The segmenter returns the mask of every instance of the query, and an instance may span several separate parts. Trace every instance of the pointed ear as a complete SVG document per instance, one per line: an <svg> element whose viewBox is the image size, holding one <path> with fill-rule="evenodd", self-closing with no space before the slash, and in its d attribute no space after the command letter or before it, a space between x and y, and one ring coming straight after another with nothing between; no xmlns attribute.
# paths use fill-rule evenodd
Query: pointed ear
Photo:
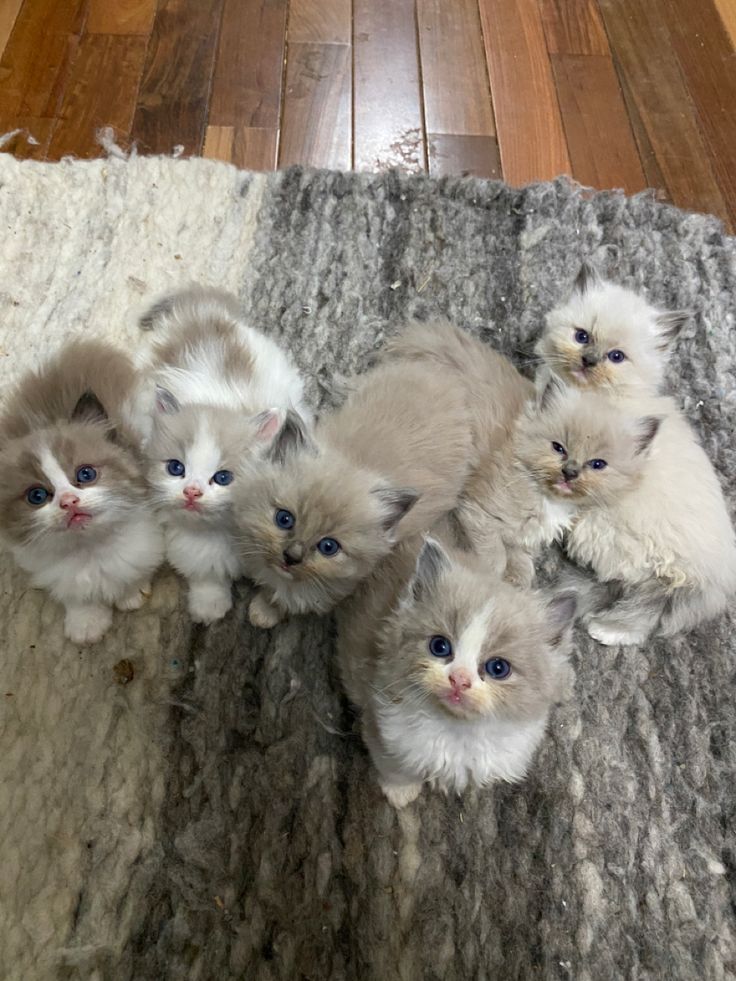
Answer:
<svg viewBox="0 0 736 981"><path fill-rule="evenodd" d="M79 398L72 412L71 417L72 421L95 422L108 422L108 416L106 411L94 392L88 390Z"/></svg>
<svg viewBox="0 0 736 981"><path fill-rule="evenodd" d="M282 424L273 437L267 452L267 458L276 463L283 463L291 455L303 449L316 455L317 449L310 436L305 422L299 414L293 410L288 410L283 418ZM266 421L266 430L271 424Z"/></svg>
<svg viewBox="0 0 736 981"><path fill-rule="evenodd" d="M565 390L565 385L556 375L552 374L541 392L538 396L537 405L540 410L547 410L557 397L559 397Z"/></svg>
<svg viewBox="0 0 736 981"><path fill-rule="evenodd" d="M408 590L409 596L415 601L420 600L437 582L443 572L450 569L451 563L442 546L434 539L427 536L417 557L414 573L409 583Z"/></svg>
<svg viewBox="0 0 736 981"><path fill-rule="evenodd" d="M382 525L385 532L391 532L408 511L415 505L420 495L412 489L399 489L379 487L372 490L371 493L378 497L383 507L384 512Z"/></svg>
<svg viewBox="0 0 736 981"><path fill-rule="evenodd" d="M157 411L163 414L173 414L178 413L181 409L180 404L174 395L167 389L161 386L157 385L155 389L155 402Z"/></svg>
<svg viewBox="0 0 736 981"><path fill-rule="evenodd" d="M285 410L278 408L273 408L264 411L253 417L252 421L256 429L255 437L257 443L267 444L272 441L284 424L286 416Z"/></svg>
<svg viewBox="0 0 736 981"><path fill-rule="evenodd" d="M689 311L669 311L658 314L656 318L657 332L661 342L659 347L664 350L670 345L679 334L685 325L689 322L691 315Z"/></svg>
<svg viewBox="0 0 736 981"><path fill-rule="evenodd" d="M582 264L574 283L574 292L584 294L589 290L602 284L602 279L596 268L588 261L584 261Z"/></svg>
<svg viewBox="0 0 736 981"><path fill-rule="evenodd" d="M636 439L636 455L640 455L648 450L657 434L663 420L659 417L652 416L643 418L638 422L638 431Z"/></svg>
<svg viewBox="0 0 736 981"><path fill-rule="evenodd" d="M554 645L560 644L573 624L577 608L577 596L572 592L565 592L554 596L547 605L547 615L551 630L551 638Z"/></svg>

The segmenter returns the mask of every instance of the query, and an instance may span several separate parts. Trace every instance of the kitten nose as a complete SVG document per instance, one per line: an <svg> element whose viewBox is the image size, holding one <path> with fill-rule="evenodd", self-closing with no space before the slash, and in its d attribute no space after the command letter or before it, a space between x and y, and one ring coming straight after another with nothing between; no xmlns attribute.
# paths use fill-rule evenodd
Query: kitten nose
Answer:
<svg viewBox="0 0 736 981"><path fill-rule="evenodd" d="M300 543L295 543L288 546L283 552L283 557L286 565L294 565L298 564L302 561L304 552L303 547Z"/></svg>
<svg viewBox="0 0 736 981"><path fill-rule="evenodd" d="M582 355L582 363L584 367L589 368L595 366L599 359L595 355L588 353Z"/></svg>
<svg viewBox="0 0 736 981"><path fill-rule="evenodd" d="M449 679L452 686L455 690L464 690L470 688L472 684L472 680L466 670L462 668L458 668L449 674Z"/></svg>
<svg viewBox="0 0 736 981"><path fill-rule="evenodd" d="M562 467L562 473L567 481L571 481L575 479L579 476L580 470L574 462L567 461Z"/></svg>
<svg viewBox="0 0 736 981"><path fill-rule="evenodd" d="M79 502L79 497L72 492L65 492L60 495L59 502L61 508L65 510L76 506Z"/></svg>
<svg viewBox="0 0 736 981"><path fill-rule="evenodd" d="M185 497L189 500L193 500L201 497L203 493L201 489L194 485L188 485L183 489L183 493Z"/></svg>

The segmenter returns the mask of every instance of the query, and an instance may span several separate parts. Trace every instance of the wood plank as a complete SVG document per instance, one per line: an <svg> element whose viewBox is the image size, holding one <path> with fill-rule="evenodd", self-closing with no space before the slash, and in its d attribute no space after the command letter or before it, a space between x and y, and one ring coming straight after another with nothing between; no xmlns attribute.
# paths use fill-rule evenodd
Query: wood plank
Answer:
<svg viewBox="0 0 736 981"><path fill-rule="evenodd" d="M495 111L496 126L504 177L510 183L520 185L536 180L550 179L562 173L570 173L571 168L552 73L539 11L534 0L479 0L485 47Z"/></svg>
<svg viewBox="0 0 736 981"><path fill-rule="evenodd" d="M276 169L277 161L279 132L275 128L235 127L232 161L237 167L257 171L270 171Z"/></svg>
<svg viewBox="0 0 736 981"><path fill-rule="evenodd" d="M277 129L279 122L288 0L225 0L217 54L208 122L212 125Z"/></svg>
<svg viewBox="0 0 736 981"><path fill-rule="evenodd" d="M5 48L11 33L23 0L0 0L0 56Z"/></svg>
<svg viewBox="0 0 736 981"><path fill-rule="evenodd" d="M542 20L549 54L571 54L610 55L609 47L604 27L595 0L539 0Z"/></svg>
<svg viewBox="0 0 736 981"><path fill-rule="evenodd" d="M156 11L156 0L90 0L86 29L86 33L121 34L125 35L138 34L148 36L151 32Z"/></svg>
<svg viewBox="0 0 736 981"><path fill-rule="evenodd" d="M735 0L715 0L716 7L723 24L730 38L732 47L736 50L736 4Z"/></svg>
<svg viewBox="0 0 736 981"><path fill-rule="evenodd" d="M622 188L628 193L638 192L646 188L646 181L614 67L610 57L597 55L552 55L552 61L559 100L571 161L573 177L582 184L601 189Z"/></svg>
<svg viewBox="0 0 736 981"><path fill-rule="evenodd" d="M641 4L638 0L599 0L600 9L615 56L650 142L673 203L681 207L716 214L728 223L728 211L713 171L707 148L700 132L700 125L681 74L676 55L672 48L667 25L654 3Z"/></svg>
<svg viewBox="0 0 736 981"><path fill-rule="evenodd" d="M350 44L352 31L351 26L351 0L291 0L289 8L288 35L289 43L331 43Z"/></svg>
<svg viewBox="0 0 736 981"><path fill-rule="evenodd" d="M160 0L151 37L131 134L143 153L170 153L174 146L182 145L186 154L199 154L203 146L212 76L223 0Z"/></svg>
<svg viewBox="0 0 736 981"><path fill-rule="evenodd" d="M290 43L288 49L285 93L279 157L279 167L298 163L309 166L348 169L351 165L351 49L349 45Z"/></svg>
<svg viewBox="0 0 736 981"><path fill-rule="evenodd" d="M55 120L50 118L39 118L12 116L7 118L7 122L0 116L0 131L7 137L0 148L3 152L9 153L19 159L45 160L53 130L55 126ZM13 136L7 135L13 131Z"/></svg>
<svg viewBox="0 0 736 981"><path fill-rule="evenodd" d="M477 0L417 0L417 21L421 59L426 126L427 132L484 136L495 136L495 128Z"/></svg>
<svg viewBox="0 0 736 981"><path fill-rule="evenodd" d="M101 149L96 138L96 131L103 126L110 126L117 137L125 140L129 134L146 54L147 41L145 37L131 36L88 34L83 36L59 112L59 119L49 146L48 159L57 160L68 154L84 158L101 156Z"/></svg>
<svg viewBox="0 0 736 981"><path fill-rule="evenodd" d="M490 136L439 134L428 133L429 170L431 175L436 177L448 175L500 179L502 175L499 151L496 139Z"/></svg>
<svg viewBox="0 0 736 981"><path fill-rule="evenodd" d="M664 202L672 203L672 199L647 131L637 107L626 76L616 62L614 57L614 63L631 127L637 145L639 157L644 171L647 187L655 191L657 199Z"/></svg>
<svg viewBox="0 0 736 981"><path fill-rule="evenodd" d="M202 156L208 159L215 159L229 163L232 162L232 154L234 139L234 128L230 126L216 126L208 125L206 132Z"/></svg>
<svg viewBox="0 0 736 981"><path fill-rule="evenodd" d="M722 191L732 224L736 224L736 61L730 38L711 0L702 0L695 6L688 0L658 0L659 8L666 21L687 87L695 105L702 132L710 152L714 173Z"/></svg>
<svg viewBox="0 0 736 981"><path fill-rule="evenodd" d="M396 167L415 172L426 169L426 152L422 119L419 61L417 46L414 0L354 0L354 55L354 168L376 171Z"/></svg>

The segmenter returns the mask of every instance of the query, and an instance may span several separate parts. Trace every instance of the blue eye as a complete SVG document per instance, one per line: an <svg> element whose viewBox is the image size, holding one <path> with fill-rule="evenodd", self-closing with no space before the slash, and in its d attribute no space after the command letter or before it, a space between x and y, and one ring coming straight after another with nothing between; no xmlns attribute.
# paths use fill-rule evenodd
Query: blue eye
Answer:
<svg viewBox="0 0 736 981"><path fill-rule="evenodd" d="M445 658L451 656L453 652L451 643L448 638L441 635L435 635L430 638L428 646L431 654L436 657Z"/></svg>
<svg viewBox="0 0 736 981"><path fill-rule="evenodd" d="M491 679L496 680L502 680L508 677L511 672L511 666L508 661L502 658L493 658L485 663L485 670Z"/></svg>
<svg viewBox="0 0 736 981"><path fill-rule="evenodd" d="M607 356L610 361L614 363L619 363L623 362L627 358L624 352L618 349L615 349L608 352Z"/></svg>
<svg viewBox="0 0 736 981"><path fill-rule="evenodd" d="M285 509L280 509L275 512L274 519L275 524L281 529L288 530L294 527L295 523L295 517L291 512Z"/></svg>
<svg viewBox="0 0 736 981"><path fill-rule="evenodd" d="M597 458L588 461L588 466L595 470L602 470L608 466L607 461Z"/></svg>
<svg viewBox="0 0 736 981"><path fill-rule="evenodd" d="M581 329L576 329L574 336L576 342L582 345L587 345L590 339L588 334L585 330Z"/></svg>
<svg viewBox="0 0 736 981"><path fill-rule="evenodd" d="M96 480L97 476L97 471L92 466L81 466L76 473L76 481L81 484L86 483L90 483Z"/></svg>
<svg viewBox="0 0 736 981"><path fill-rule="evenodd" d="M232 472L227 470L219 470L212 476L215 483L221 486L227 486L233 481L234 477Z"/></svg>
<svg viewBox="0 0 736 981"><path fill-rule="evenodd" d="M562 455L566 455L566 451L564 446L558 442L552 441L551 445L554 451Z"/></svg>
<svg viewBox="0 0 736 981"><path fill-rule="evenodd" d="M341 548L340 543L336 540L329 537L325 537L320 540L317 545L317 548L322 555L329 557L333 556L339 552Z"/></svg>
<svg viewBox="0 0 736 981"><path fill-rule="evenodd" d="M26 499L29 504L35 507L38 507L44 504L50 496L49 492L44 488L40 486L36 486L29 489L26 493Z"/></svg>
<svg viewBox="0 0 736 981"><path fill-rule="evenodd" d="M184 476L185 472L185 466L180 460L172 459L167 462L167 471L171 476L178 477Z"/></svg>

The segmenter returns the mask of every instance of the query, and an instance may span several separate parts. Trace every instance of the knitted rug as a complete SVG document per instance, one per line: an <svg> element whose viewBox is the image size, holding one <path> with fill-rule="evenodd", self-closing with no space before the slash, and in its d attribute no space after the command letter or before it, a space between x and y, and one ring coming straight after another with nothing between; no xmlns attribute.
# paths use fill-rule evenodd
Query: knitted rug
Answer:
<svg viewBox="0 0 736 981"><path fill-rule="evenodd" d="M176 577L162 570L146 609L116 617L113 629L98 646L83 650L63 640L61 611L3 558L0 577L0 977L17 981L40 978L445 981L529 979L719 979L736 977L733 906L736 749L733 617L640 649L602 648L579 632L576 639L577 697L553 713L549 737L525 783L449 797L428 790L401 814L384 802L336 680L331 619L300 618L259 634L244 619L250 585L239 583L234 611L210 629L189 623ZM71 333L109 337L135 350L141 342L135 320L153 294L192 281L222 285L239 293L248 319L286 345L303 370L315 406L336 400L334 380L363 368L374 350L411 315L444 314L523 364L548 308L565 295L584 255L614 278L670 308L690 308L694 319L677 344L671 382L734 499L736 394L736 248L713 219L683 213L644 197L586 193L562 181L519 189L477 180L292 171L255 176L209 161L138 158L39 164L0 158L0 359L2 387Z"/></svg>

